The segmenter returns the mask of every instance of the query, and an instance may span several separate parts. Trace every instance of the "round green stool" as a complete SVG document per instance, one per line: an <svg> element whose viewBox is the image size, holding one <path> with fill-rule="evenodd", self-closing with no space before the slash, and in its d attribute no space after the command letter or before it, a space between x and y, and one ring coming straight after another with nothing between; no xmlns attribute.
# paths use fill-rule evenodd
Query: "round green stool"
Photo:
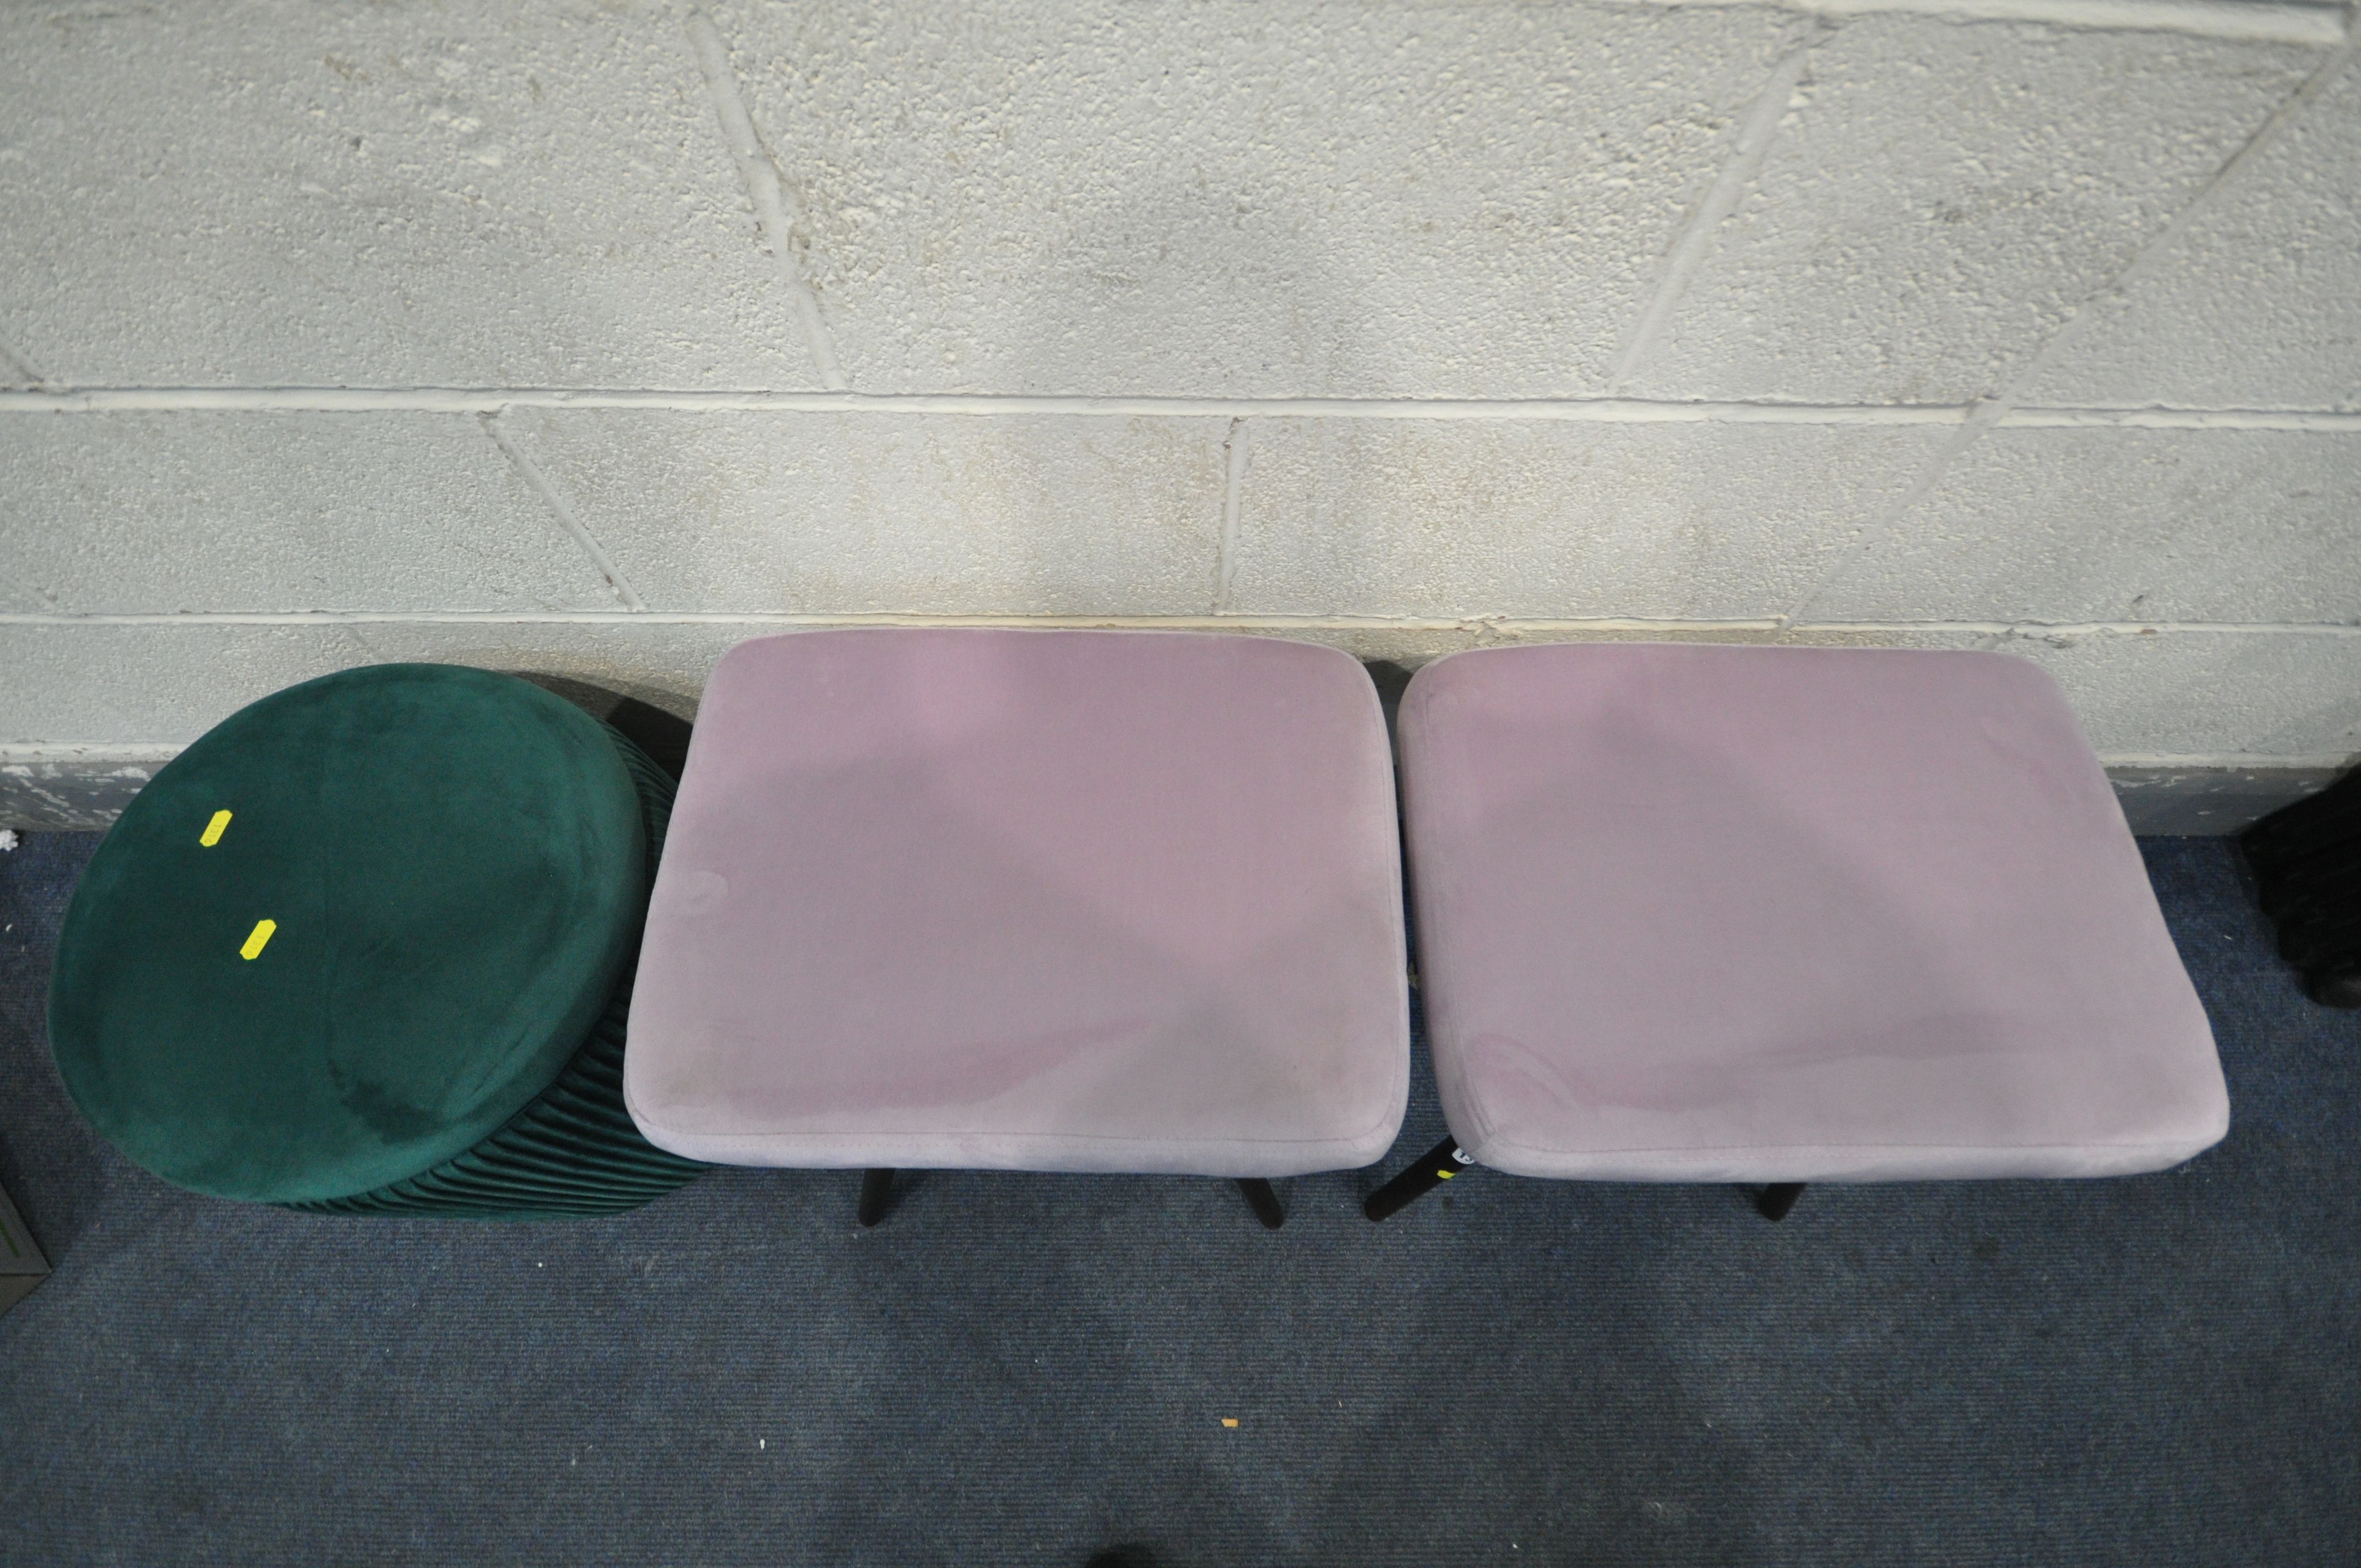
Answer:
<svg viewBox="0 0 2361 1568"><path fill-rule="evenodd" d="M231 716L158 773L110 830L75 891L61 932L49 1000L50 1044L70 1092L98 1130L135 1162L170 1182L207 1194L317 1212L544 1217L629 1210L686 1182L705 1168L645 1143L623 1107L620 1080L630 976L675 786L637 747L582 710L522 679L455 666L397 664L336 674L282 691Z"/></svg>

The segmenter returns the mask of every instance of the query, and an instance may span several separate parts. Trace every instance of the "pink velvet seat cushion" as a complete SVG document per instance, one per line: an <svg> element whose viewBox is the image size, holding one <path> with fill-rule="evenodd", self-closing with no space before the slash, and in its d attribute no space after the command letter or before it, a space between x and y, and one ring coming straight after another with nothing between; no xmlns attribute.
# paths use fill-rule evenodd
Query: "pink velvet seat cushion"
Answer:
<svg viewBox="0 0 2361 1568"><path fill-rule="evenodd" d="M1068 630L864 629L784 634L739 645L719 663L702 703L654 890L631 1009L624 1091L650 1141L703 1160L795 1167L952 1167L1277 1176L1369 1164L1389 1147L1403 1114L1409 1070L1404 938L1393 784L1381 711L1370 678L1348 655L1313 645L1220 635Z"/></svg>
<svg viewBox="0 0 2361 1568"><path fill-rule="evenodd" d="M2227 1099L2208 1023L2161 918L2143 863L2097 761L2053 681L2030 662L1993 653L1653 645L1565 645L1476 651L1431 663L1411 684L1401 710L1402 781L1423 993L1445 1113L1460 1145L1481 1163L1525 1175L1618 1179L1767 1181L2120 1174L2165 1168L2218 1142L2227 1128Z"/></svg>

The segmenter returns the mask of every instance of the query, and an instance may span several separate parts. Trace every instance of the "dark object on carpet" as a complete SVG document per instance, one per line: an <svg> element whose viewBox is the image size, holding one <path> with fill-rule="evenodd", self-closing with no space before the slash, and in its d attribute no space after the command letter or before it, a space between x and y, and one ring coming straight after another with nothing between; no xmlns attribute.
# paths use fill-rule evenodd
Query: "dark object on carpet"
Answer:
<svg viewBox="0 0 2361 1568"><path fill-rule="evenodd" d="M2280 955L2302 971L2306 991L2315 1002L2341 1008L2361 1008L2361 771L2355 772L2320 794L2276 812L2242 834L2240 842L2256 879L2262 909L2277 925Z"/></svg>
<svg viewBox="0 0 2361 1568"><path fill-rule="evenodd" d="M204 1200L147 1178L97 1141L67 1104L41 1047L41 994L58 915L92 840L38 834L0 865L0 1174L57 1271L0 1326L0 1557L27 1563L636 1563L1081 1566L1117 1545L1164 1568L1486 1564L2353 1564L2360 1556L2361 1017L2306 1002L2219 839L2144 844L2168 919L2218 1032L2235 1113L2228 1140L2182 1169L2119 1180L1817 1185L1782 1224L1763 1223L1747 1189L1546 1181L1474 1172L1379 1226L1360 1218L1361 1200L1444 1131L1422 1060L1401 1142L1378 1169L1279 1181L1286 1230L1246 1224L1224 1181L933 1171L903 1185L889 1225L859 1228L851 1172L728 1170L614 1219L493 1226L313 1216Z"/></svg>

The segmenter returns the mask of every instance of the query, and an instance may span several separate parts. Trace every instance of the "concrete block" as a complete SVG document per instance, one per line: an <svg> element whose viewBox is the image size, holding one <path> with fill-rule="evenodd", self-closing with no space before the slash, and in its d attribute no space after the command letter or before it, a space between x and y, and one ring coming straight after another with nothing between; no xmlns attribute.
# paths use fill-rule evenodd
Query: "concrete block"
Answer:
<svg viewBox="0 0 2361 1568"><path fill-rule="evenodd" d="M1250 422L1231 608L1240 613L1563 619L1628 617L1685 620L1780 616L1883 499L1900 488L1945 432L1942 428L1463 421L1257 420Z"/></svg>
<svg viewBox="0 0 2361 1568"><path fill-rule="evenodd" d="M1814 618L1836 620L2348 621L2361 621L2361 434L2254 430L2000 429L1989 432L1960 455L1935 489L1811 602Z"/></svg>
<svg viewBox="0 0 2361 1568"><path fill-rule="evenodd" d="M633 614L562 622L459 623L377 622L358 628L374 660L448 663L528 675L553 676L633 697L693 721L706 680L721 655L741 640L785 630L782 626L745 622L659 620Z"/></svg>
<svg viewBox="0 0 2361 1568"><path fill-rule="evenodd" d="M352 0L238 0L203 6L0 6L0 339L25 373L80 384L817 386L818 382L672 8L639 1L536 0L492 6L391 5Z"/></svg>
<svg viewBox="0 0 2361 1568"><path fill-rule="evenodd" d="M193 740L240 707L303 680L365 664L416 660L563 676L602 685L688 716L714 663L733 643L764 628L657 621L620 614L596 622L313 622L265 625L194 621L178 625L101 623L0 624L0 665L12 674L0 687L0 764L12 761L7 749L38 746L46 759L72 750L54 739L159 756Z"/></svg>
<svg viewBox="0 0 2361 1568"><path fill-rule="evenodd" d="M2279 131L2131 284L2122 302L2103 312L2026 391L2029 400L2076 405L2361 409L2361 70L2349 58L2340 74L2321 94L2292 112Z"/></svg>
<svg viewBox="0 0 2361 1568"><path fill-rule="evenodd" d="M0 414L0 612L144 615L193 611L617 609L605 580L473 417L423 413Z"/></svg>
<svg viewBox="0 0 2361 1568"><path fill-rule="evenodd" d="M517 412L510 426L652 609L802 614L1159 615L1203 613L1211 604L1224 485L1227 420L560 411Z"/></svg>
<svg viewBox="0 0 2361 1568"><path fill-rule="evenodd" d="M2318 62L2315 50L2150 33L2073 30L2013 23L1872 15L1850 20L1816 49L1806 79L1760 174L1630 386L1651 396L1843 402L1957 402L2003 389L2081 302L2104 284L2196 194Z"/></svg>
<svg viewBox="0 0 2361 1568"><path fill-rule="evenodd" d="M1323 396L1532 396L1593 389L1651 291L1681 218L1714 181L1738 118L1806 21L1773 8L1380 5L1361 6L994 3L956 8L896 0L865 6L715 5L753 115L801 212L805 265L853 385L863 389Z"/></svg>
<svg viewBox="0 0 2361 1568"><path fill-rule="evenodd" d="M2361 636L2334 632L2180 630L2009 639L2001 649L2037 660L2057 676L2102 755L2125 762L2153 757L2235 759L2252 766L2273 758L2290 759L2289 765L2332 763L2361 756Z"/></svg>
<svg viewBox="0 0 2361 1568"><path fill-rule="evenodd" d="M64 743L143 748L182 745L247 703L312 676L379 660L349 627L335 625L258 625L193 621L181 626L105 623L0 624L0 664L10 675L0 686L0 747Z"/></svg>

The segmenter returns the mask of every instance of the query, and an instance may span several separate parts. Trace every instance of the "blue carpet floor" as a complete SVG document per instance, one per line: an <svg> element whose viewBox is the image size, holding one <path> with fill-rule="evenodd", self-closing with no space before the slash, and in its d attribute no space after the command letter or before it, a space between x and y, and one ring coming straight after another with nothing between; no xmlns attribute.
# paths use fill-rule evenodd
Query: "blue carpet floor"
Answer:
<svg viewBox="0 0 2361 1568"><path fill-rule="evenodd" d="M1535 1182L1478 1172L1378 1228L1358 1217L1367 1172L1282 1182L1290 1224L1264 1233L1224 1181L928 1174L877 1232L854 1226L856 1176L724 1171L620 1220L510 1225L309 1217L212 1201L167 1189L100 1146L66 1102L42 1045L43 994L58 917L93 839L34 836L0 867L0 1177L58 1266L54 1278L0 1322L0 1558L11 1563L1071 1564L1120 1543L1157 1564L2361 1563L2361 1016L2312 1006L2279 965L2224 842L2158 839L2145 846L2168 916L2217 1028L2235 1108L2229 1141L2180 1171L2126 1180L1817 1188L1782 1226L1757 1220L1738 1190ZM1423 1060L1410 1120L1389 1171L1441 1135Z"/></svg>

